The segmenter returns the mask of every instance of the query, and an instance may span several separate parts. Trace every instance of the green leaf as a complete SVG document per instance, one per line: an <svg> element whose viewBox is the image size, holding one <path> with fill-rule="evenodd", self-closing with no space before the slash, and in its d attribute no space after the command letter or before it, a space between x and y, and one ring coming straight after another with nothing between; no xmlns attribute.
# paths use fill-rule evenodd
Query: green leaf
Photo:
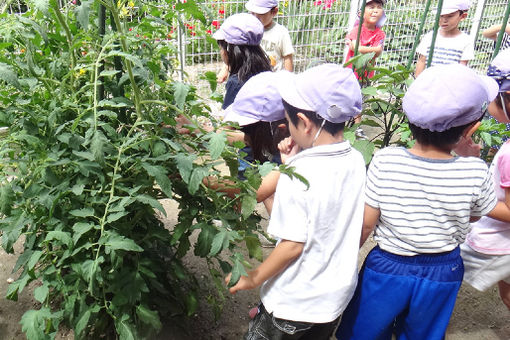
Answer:
<svg viewBox="0 0 510 340"><path fill-rule="evenodd" d="M258 169L260 176L264 177L265 176L275 169L275 164L270 162L264 162Z"/></svg>
<svg viewBox="0 0 510 340"><path fill-rule="evenodd" d="M235 257L234 262L234 264L232 268L231 274L231 278L229 282L228 287L231 287L235 285L239 280L241 276L242 275L247 277L247 273L243 265L239 259Z"/></svg>
<svg viewBox="0 0 510 340"><path fill-rule="evenodd" d="M116 233L112 231L109 231L107 240L104 247L114 250L121 250L139 252L143 252L144 250L143 248L136 244L136 242L131 239L127 238Z"/></svg>
<svg viewBox="0 0 510 340"><path fill-rule="evenodd" d="M139 318L142 322L151 326L154 330L158 331L161 329L162 325L157 311L150 310L150 309L143 305L138 305L136 309L136 313Z"/></svg>
<svg viewBox="0 0 510 340"><path fill-rule="evenodd" d="M80 316L76 325L74 329L75 330L75 334L78 339L80 339L83 332L88 324L91 314L91 309L89 308Z"/></svg>
<svg viewBox="0 0 510 340"><path fill-rule="evenodd" d="M33 252L27 264L27 267L29 271L32 271L35 266L36 265L43 254L43 252L39 250Z"/></svg>
<svg viewBox="0 0 510 340"><path fill-rule="evenodd" d="M135 197L137 201L141 202L145 204L149 204L152 208L159 210L161 212L166 216L166 212L164 208L159 201L147 195L139 195Z"/></svg>
<svg viewBox="0 0 510 340"><path fill-rule="evenodd" d="M87 217L94 216L94 209L92 208L84 208L80 209L77 209L69 211L69 215L70 214L77 217Z"/></svg>
<svg viewBox="0 0 510 340"><path fill-rule="evenodd" d="M490 133L486 132L480 132L480 136L486 145L492 146L492 137Z"/></svg>
<svg viewBox="0 0 510 340"><path fill-rule="evenodd" d="M249 254L249 256L254 258L258 260L258 261L262 261L263 259L263 255L260 241L258 237L254 236L246 236L245 239L244 238Z"/></svg>
<svg viewBox="0 0 510 340"><path fill-rule="evenodd" d="M257 204L257 200L255 197L246 195L242 198L241 210L243 218L246 219L252 214L255 209Z"/></svg>
<svg viewBox="0 0 510 340"><path fill-rule="evenodd" d="M0 63L0 80L2 80L11 85L15 87L19 90L21 90L21 86L18 80L17 74L12 70L11 66L8 65L4 63Z"/></svg>
<svg viewBox="0 0 510 340"><path fill-rule="evenodd" d="M119 340L135 340L135 332L133 326L130 322L130 320L129 315L125 314L122 317L115 322L115 327L119 336Z"/></svg>
<svg viewBox="0 0 510 340"><path fill-rule="evenodd" d="M191 195L195 194L199 187L202 182L203 178L207 176L209 172L208 173L208 169L200 167L196 167L193 171L190 178L188 185L188 189Z"/></svg>
<svg viewBox="0 0 510 340"><path fill-rule="evenodd" d="M209 143L208 147L211 157L212 160L218 159L221 155L227 144L227 137L225 132L223 131L219 131L221 132L212 133L212 135L209 141Z"/></svg>
<svg viewBox="0 0 510 340"><path fill-rule="evenodd" d="M176 156L177 167L181 176L181 177L185 183L189 183L189 180L191 176L191 172L193 171L193 163L196 158L196 156L192 154L188 154L180 153Z"/></svg>
<svg viewBox="0 0 510 340"><path fill-rule="evenodd" d="M217 75L215 72L211 71L206 71L200 78L200 79L207 80L210 86L211 92L215 92L217 88Z"/></svg>
<svg viewBox="0 0 510 340"><path fill-rule="evenodd" d="M186 299L187 315L189 316L193 315L196 311L198 306L198 300L195 292L193 291L189 291L186 297Z"/></svg>
<svg viewBox="0 0 510 340"><path fill-rule="evenodd" d="M362 90L362 94L365 95L377 96L377 88L373 87L365 87L360 90Z"/></svg>
<svg viewBox="0 0 510 340"><path fill-rule="evenodd" d="M46 321L51 318L51 313L48 307L44 307L39 310L30 310L24 313L20 322L22 326L22 331L25 332L27 339L34 340L47 340L52 338L49 335L45 333L46 327Z"/></svg>
<svg viewBox="0 0 510 340"><path fill-rule="evenodd" d="M0 188L0 213L1 213L5 215L10 215L11 210L14 203L14 193L10 184L6 183L7 184L3 184Z"/></svg>
<svg viewBox="0 0 510 340"><path fill-rule="evenodd" d="M216 256L223 249L228 248L231 239L228 231L224 230L222 230L214 236L209 254L209 256Z"/></svg>
<svg viewBox="0 0 510 340"><path fill-rule="evenodd" d="M84 234L91 230L94 226L94 224L82 222L78 222L73 225L73 229L74 233L73 236L73 240L74 244L76 244L83 234Z"/></svg>
<svg viewBox="0 0 510 340"><path fill-rule="evenodd" d="M210 225L203 223L197 225L197 227L201 228L201 231L198 237L197 242L195 246L195 255L202 257L206 257L211 251L212 243L217 232L215 228Z"/></svg>
<svg viewBox="0 0 510 340"><path fill-rule="evenodd" d="M200 20L203 24L206 24L206 19L203 13L200 8L196 3L194 0L189 0L185 2L179 2L175 5L175 9L179 11L183 11L191 15L196 19Z"/></svg>
<svg viewBox="0 0 510 340"><path fill-rule="evenodd" d="M185 108L184 107L185 101L190 89L189 85L185 84L181 82L174 82L173 84L175 101L177 106L181 109Z"/></svg>
<svg viewBox="0 0 510 340"><path fill-rule="evenodd" d="M105 144L107 143L107 139L106 138L102 132L96 130L92 138L90 146L90 151L91 151L95 161L96 161L101 164L105 163L104 162Z"/></svg>
<svg viewBox="0 0 510 340"><path fill-rule="evenodd" d="M81 27L85 30L89 29L88 28L90 12L90 8L93 1L91 0L82 0L80 6L78 6L75 10L75 12L76 18Z"/></svg>
<svg viewBox="0 0 510 340"><path fill-rule="evenodd" d="M162 166L157 166L149 164L144 162L142 166L147 172L150 176L154 177L157 183L160 187L167 197L172 198L172 185L170 180L168 177L167 170Z"/></svg>
<svg viewBox="0 0 510 340"><path fill-rule="evenodd" d="M114 213L108 215L107 220L106 222L109 223L115 222L116 221L129 213L129 211L123 211Z"/></svg>
<svg viewBox="0 0 510 340"><path fill-rule="evenodd" d="M47 242L54 240L57 240L66 245L69 247L72 243L71 235L67 232L53 230L53 231L48 232L48 233L44 241Z"/></svg>
<svg viewBox="0 0 510 340"><path fill-rule="evenodd" d="M41 303L44 303L47 297L49 292L49 288L47 283L42 284L44 285L38 287L34 289L34 298Z"/></svg>
<svg viewBox="0 0 510 340"><path fill-rule="evenodd" d="M50 3L49 5L49 0L32 0L35 8L41 12L45 15L49 16L49 9Z"/></svg>

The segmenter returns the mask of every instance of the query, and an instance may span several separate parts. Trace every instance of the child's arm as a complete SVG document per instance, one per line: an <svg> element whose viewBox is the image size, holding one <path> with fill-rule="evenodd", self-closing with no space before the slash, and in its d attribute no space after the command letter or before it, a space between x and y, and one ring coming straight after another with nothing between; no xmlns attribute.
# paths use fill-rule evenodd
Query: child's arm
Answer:
<svg viewBox="0 0 510 340"><path fill-rule="evenodd" d="M466 66L468 65L468 60L461 60L459 63Z"/></svg>
<svg viewBox="0 0 510 340"><path fill-rule="evenodd" d="M218 74L217 77L217 82L219 83L223 83L228 77L229 72L228 67L225 63L223 63L222 68Z"/></svg>
<svg viewBox="0 0 510 340"><path fill-rule="evenodd" d="M245 290L254 289L270 278L276 275L282 271L293 261L301 255L304 247L304 243L297 242L286 240L282 240L275 248L268 257L259 267L254 270L249 272L247 276L241 276L237 284L229 289L230 293L234 294L240 290ZM230 283L231 275L230 273L225 279L226 284Z"/></svg>
<svg viewBox="0 0 510 340"><path fill-rule="evenodd" d="M482 34L484 37L492 40L496 40L499 32L500 32L502 25L500 24L496 25L494 25L483 31ZM510 34L510 25L507 25L505 29L505 33Z"/></svg>
<svg viewBox="0 0 510 340"><path fill-rule="evenodd" d="M363 225L360 243L360 247L363 245L370 234L374 229L379 219L380 215L380 209L378 209L374 208L367 204L365 204L364 213Z"/></svg>
<svg viewBox="0 0 510 340"><path fill-rule="evenodd" d="M419 55L418 62L417 60L415 72L415 77L418 77L424 70L426 66L426 56L422 55Z"/></svg>
<svg viewBox="0 0 510 340"><path fill-rule="evenodd" d="M488 215L490 217L497 220L510 223L510 188L505 188L505 201L503 202L499 201L495 207Z"/></svg>
<svg viewBox="0 0 510 340"><path fill-rule="evenodd" d="M284 56L283 59L283 63L284 69L290 72L293 72L294 68L293 61L293 54L289 54L291 55Z"/></svg>

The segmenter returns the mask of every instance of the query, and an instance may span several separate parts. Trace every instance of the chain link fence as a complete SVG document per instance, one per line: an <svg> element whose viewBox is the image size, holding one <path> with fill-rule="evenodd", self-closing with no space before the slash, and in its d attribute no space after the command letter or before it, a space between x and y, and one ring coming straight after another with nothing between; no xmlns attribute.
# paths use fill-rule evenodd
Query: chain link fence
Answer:
<svg viewBox="0 0 510 340"><path fill-rule="evenodd" d="M317 61L325 61L341 63L344 61L345 49L344 39L356 20L361 0L289 0L280 2L278 15L275 20L288 28L296 51L294 57L295 69L298 73ZM410 56L424 11L426 0L389 0L385 6L387 21L383 29L387 35L384 52L377 60L379 65L407 64L410 57L416 59L416 56ZM502 22L508 0L472 0L467 19L461 22L460 29L470 35L475 43L475 59L470 62L470 66L483 73L490 60L494 46L493 42L483 37L481 32L490 26ZM182 61L189 77L194 78L193 81L198 81L194 76L197 66L202 70L218 71L221 66L217 45L211 39L190 35L185 26L181 32L184 51ZM246 1L216 0L198 1L211 23L209 30L211 34L219 27L225 18L233 14L247 11L244 7ZM432 9L427 15L423 34L433 29L435 14ZM432 2L431 9L437 8L437 0Z"/></svg>

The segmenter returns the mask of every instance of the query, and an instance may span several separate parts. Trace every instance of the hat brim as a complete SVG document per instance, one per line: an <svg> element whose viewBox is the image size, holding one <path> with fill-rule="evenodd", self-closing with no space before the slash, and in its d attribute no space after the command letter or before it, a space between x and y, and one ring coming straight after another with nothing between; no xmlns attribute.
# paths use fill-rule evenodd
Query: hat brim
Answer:
<svg viewBox="0 0 510 340"><path fill-rule="evenodd" d="M485 88L486 86L489 101L493 101L496 97L500 91L500 87L499 87L497 82L492 78L488 76L482 75L480 77L483 82L485 83Z"/></svg>
<svg viewBox="0 0 510 340"><path fill-rule="evenodd" d="M225 40L226 38L224 32L221 28L220 26L220 29L213 34L212 37L216 40Z"/></svg>
<svg viewBox="0 0 510 340"><path fill-rule="evenodd" d="M233 105L232 104L226 108L224 112L223 122L229 122L238 123L238 125L242 127L248 125L261 121L254 118L250 117L243 116L239 114L233 109Z"/></svg>
<svg viewBox="0 0 510 340"><path fill-rule="evenodd" d="M245 8L250 12L258 14L264 14L268 13L271 9L266 7L256 6L252 4L248 3L246 3Z"/></svg>

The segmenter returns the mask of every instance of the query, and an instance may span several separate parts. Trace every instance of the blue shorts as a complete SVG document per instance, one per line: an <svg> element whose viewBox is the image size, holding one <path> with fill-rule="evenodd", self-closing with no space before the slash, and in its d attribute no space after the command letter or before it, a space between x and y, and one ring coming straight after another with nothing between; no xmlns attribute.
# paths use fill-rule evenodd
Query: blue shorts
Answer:
<svg viewBox="0 0 510 340"><path fill-rule="evenodd" d="M401 256L386 252L376 247L369 254L359 275L359 281L354 295L343 315L340 325L336 333L337 339L382 340L391 339L393 332L399 340L438 340L443 339L454 307L457 294L463 279L464 268L458 247L451 252L411 256Z"/></svg>

